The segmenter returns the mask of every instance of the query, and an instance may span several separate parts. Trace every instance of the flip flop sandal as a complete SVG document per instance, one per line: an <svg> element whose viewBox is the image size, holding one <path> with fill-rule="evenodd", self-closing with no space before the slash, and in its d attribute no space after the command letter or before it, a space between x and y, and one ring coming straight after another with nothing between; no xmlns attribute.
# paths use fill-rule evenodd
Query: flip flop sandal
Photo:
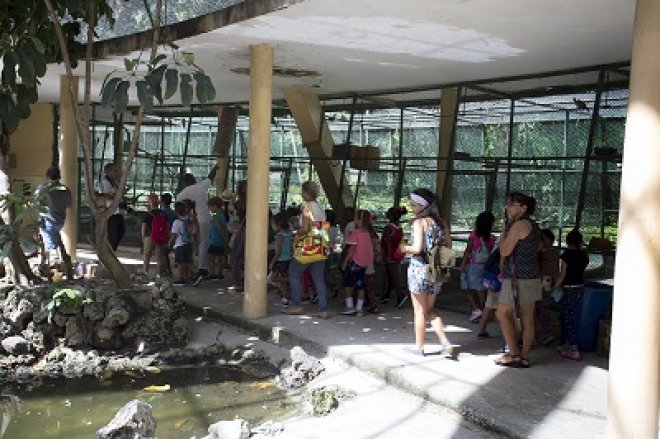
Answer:
<svg viewBox="0 0 660 439"><path fill-rule="evenodd" d="M505 354L496 360L495 359L495 364L499 366L509 367L514 368L519 368L521 365L521 361L519 356L513 356L509 354ZM506 359L510 360L508 361L502 361Z"/></svg>
<svg viewBox="0 0 660 439"><path fill-rule="evenodd" d="M521 356L519 363L519 367L522 368L529 368L531 364L528 358L522 358Z"/></svg>

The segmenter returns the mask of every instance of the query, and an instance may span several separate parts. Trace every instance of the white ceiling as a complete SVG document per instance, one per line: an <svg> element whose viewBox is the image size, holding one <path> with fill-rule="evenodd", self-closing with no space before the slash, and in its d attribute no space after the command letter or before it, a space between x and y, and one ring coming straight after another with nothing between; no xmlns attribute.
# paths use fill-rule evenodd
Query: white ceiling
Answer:
<svg viewBox="0 0 660 439"><path fill-rule="evenodd" d="M247 102L249 95L249 78L244 71L250 66L249 45L257 43L270 43L274 49L276 67L313 72L312 76L300 77L274 75L273 99L283 99L283 88L297 83L315 87L319 95L342 94L445 84L567 69L626 61L630 59L635 1L630 0L305 0L295 5L177 42L181 48L195 53L197 63L210 75L217 90L217 103ZM52 65L42 83L40 94L42 101L59 101L59 75L63 73L61 66ZM100 83L108 72L116 68L123 69L123 55L94 62L93 95L97 101Z"/></svg>

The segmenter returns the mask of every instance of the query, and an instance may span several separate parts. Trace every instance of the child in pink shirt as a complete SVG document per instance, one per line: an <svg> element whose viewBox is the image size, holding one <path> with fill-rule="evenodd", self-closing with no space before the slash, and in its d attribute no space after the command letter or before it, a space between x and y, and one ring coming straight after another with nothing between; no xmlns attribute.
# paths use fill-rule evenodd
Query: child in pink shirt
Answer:
<svg viewBox="0 0 660 439"><path fill-rule="evenodd" d="M358 210L355 220L355 229L350 234L347 239L348 251L342 263L342 267L344 274L343 282L345 297L345 307L341 314L348 315L356 315L364 316L364 312L363 308L366 283L365 269L373 262L374 255L370 230L371 226L370 219L370 213L365 210ZM357 304L354 306L352 294L354 287L358 293Z"/></svg>

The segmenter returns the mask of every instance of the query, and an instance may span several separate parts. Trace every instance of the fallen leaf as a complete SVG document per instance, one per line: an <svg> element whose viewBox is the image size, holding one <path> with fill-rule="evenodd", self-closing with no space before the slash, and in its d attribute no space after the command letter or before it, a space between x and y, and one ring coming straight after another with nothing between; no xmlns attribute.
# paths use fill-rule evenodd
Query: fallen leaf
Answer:
<svg viewBox="0 0 660 439"><path fill-rule="evenodd" d="M180 430L185 424L189 422L189 419L181 419L183 420L176 421L174 424L174 430Z"/></svg>
<svg viewBox="0 0 660 439"><path fill-rule="evenodd" d="M166 385L151 385L144 388L143 390L149 392L165 392L171 389L169 384L164 384Z"/></svg>

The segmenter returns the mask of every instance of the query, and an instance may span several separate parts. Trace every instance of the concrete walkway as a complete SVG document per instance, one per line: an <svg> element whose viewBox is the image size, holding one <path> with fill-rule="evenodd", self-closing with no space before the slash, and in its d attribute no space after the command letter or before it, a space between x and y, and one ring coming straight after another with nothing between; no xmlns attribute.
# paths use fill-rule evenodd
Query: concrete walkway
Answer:
<svg viewBox="0 0 660 439"><path fill-rule="evenodd" d="M268 316L253 321L242 316L243 293L228 291L228 282L206 281L196 288L177 287L194 312L243 329L267 341L289 348L298 345L316 355L344 361L351 366L374 375L394 387L453 411L494 432L517 438L592 438L605 437L607 400L608 361L592 352L584 354L581 362L574 362L561 358L552 347L537 347L529 354L533 366L528 369L507 369L494 364L503 344L498 324L490 323L489 329L492 339L482 341L476 339L477 325L469 323L463 294L450 285L438 298L437 304L451 341L462 346L457 361L439 356L416 357L402 350L413 343L412 310L409 305L397 310L390 304L381 306L381 314L362 317L349 317L338 315L342 305L340 297L329 301L330 319L322 320L311 316L317 310L315 305L306 306L309 315L291 316L282 314L278 296L273 292L269 293ZM139 271L140 256L136 251L120 251L121 262ZM438 347L436 337L429 328L427 332L427 352ZM79 260L95 261L96 257L91 251L80 249Z"/></svg>
<svg viewBox="0 0 660 439"><path fill-rule="evenodd" d="M402 351L413 341L412 310L409 306L399 310L390 305L381 306L381 314L362 317L348 317L337 314L341 306L340 298L330 300L331 318L326 320L311 317L316 305L307 305L310 315L296 316L284 315L276 304L279 300L275 293L269 293L269 312L266 318L251 320L242 317L243 293L228 291L226 282L206 281L199 288L183 287L178 289L187 302L196 312L245 329L260 338L287 347L298 345L315 354L343 360L350 365L373 374L395 387L457 412L492 431L513 437L554 438L560 437L591 438L605 437L607 373L607 360L588 352L580 362L565 361L550 347L535 348L530 355L531 369L506 369L493 363L503 343L496 324L491 324L489 330L494 339L482 341L476 339L476 325L469 323L465 313L441 312L450 339L462 347L457 360L438 356L417 357ZM427 352L439 347L430 329L427 338Z"/></svg>

